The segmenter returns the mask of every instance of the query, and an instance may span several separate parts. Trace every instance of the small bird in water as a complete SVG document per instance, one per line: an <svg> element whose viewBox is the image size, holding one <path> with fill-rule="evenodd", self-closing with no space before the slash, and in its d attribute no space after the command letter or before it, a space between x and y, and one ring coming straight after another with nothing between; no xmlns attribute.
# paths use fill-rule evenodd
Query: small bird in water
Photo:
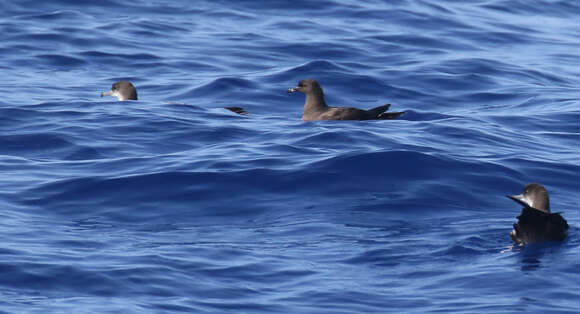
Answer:
<svg viewBox="0 0 580 314"><path fill-rule="evenodd" d="M127 81L118 81L112 85L111 90L106 92L101 93L101 97L106 96L115 96L120 101L133 100L137 100L137 90L131 82Z"/></svg>
<svg viewBox="0 0 580 314"><path fill-rule="evenodd" d="M406 112L386 112L389 108L391 104L388 104L367 110L347 107L331 107L326 104L322 88L316 80L310 79L304 79L299 82L297 87L288 89L288 93L301 92L305 94L306 98L302 120L306 121L323 120L373 120L396 119Z"/></svg>
<svg viewBox="0 0 580 314"><path fill-rule="evenodd" d="M507 195L507 197L524 206L521 213L518 217L518 222L513 225L514 229L510 232L510 236L514 242L522 245L550 241L562 241L566 238L569 226L566 220L558 213L550 213L549 196L547 190L541 185L537 183L530 183L525 186L522 194L518 195Z"/></svg>
<svg viewBox="0 0 580 314"><path fill-rule="evenodd" d="M127 81L118 81L113 84L111 90L106 92L101 93L101 97L106 96L115 96L120 101L133 100L137 100L137 90L131 82ZM248 113L243 108L239 107L224 107L224 108L241 115L247 115Z"/></svg>

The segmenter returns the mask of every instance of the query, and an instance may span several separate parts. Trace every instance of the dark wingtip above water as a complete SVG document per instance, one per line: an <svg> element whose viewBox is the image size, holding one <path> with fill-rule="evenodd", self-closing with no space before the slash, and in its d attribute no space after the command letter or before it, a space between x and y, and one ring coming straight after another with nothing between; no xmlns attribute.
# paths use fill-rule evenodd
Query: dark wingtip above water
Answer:
<svg viewBox="0 0 580 314"><path fill-rule="evenodd" d="M300 81L296 87L287 89L288 93L300 92L304 93L306 97L302 119L306 121L323 120L381 120L396 119L406 112L385 112L389 109L390 104L384 105L367 110L349 107L332 107L327 105L324 99L324 93L319 83L313 79L305 79Z"/></svg>
<svg viewBox="0 0 580 314"><path fill-rule="evenodd" d="M508 195L506 196L523 206L521 214L517 217L518 221L513 225L514 229L510 232L510 236L514 242L522 245L552 241L563 241L567 236L569 226L566 220L558 213L550 213L549 196L547 190L541 185L537 183L530 183L525 186L522 194L518 195Z"/></svg>
<svg viewBox="0 0 580 314"><path fill-rule="evenodd" d="M238 114L243 115L248 115L249 113L244 109L240 107L237 107L230 106L226 107L223 107L226 109Z"/></svg>

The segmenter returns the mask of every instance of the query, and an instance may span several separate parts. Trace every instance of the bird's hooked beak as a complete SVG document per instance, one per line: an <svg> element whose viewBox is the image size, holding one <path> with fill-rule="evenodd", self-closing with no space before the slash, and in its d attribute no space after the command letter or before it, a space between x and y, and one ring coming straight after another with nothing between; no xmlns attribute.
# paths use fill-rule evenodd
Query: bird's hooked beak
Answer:
<svg viewBox="0 0 580 314"><path fill-rule="evenodd" d="M293 88L289 88L287 91L287 93L294 93L299 91L299 87L295 87Z"/></svg>
<svg viewBox="0 0 580 314"><path fill-rule="evenodd" d="M524 194L521 194L517 195L507 195L505 196L525 207L531 207L533 208L526 198L522 195Z"/></svg>
<svg viewBox="0 0 580 314"><path fill-rule="evenodd" d="M115 92L111 90L106 92L101 93L101 97L108 96L112 96L114 93Z"/></svg>

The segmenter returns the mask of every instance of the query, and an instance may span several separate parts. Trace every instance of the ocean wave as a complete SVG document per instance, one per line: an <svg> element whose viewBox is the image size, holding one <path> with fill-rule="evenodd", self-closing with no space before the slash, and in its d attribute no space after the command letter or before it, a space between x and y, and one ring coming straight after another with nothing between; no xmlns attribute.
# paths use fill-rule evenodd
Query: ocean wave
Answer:
<svg viewBox="0 0 580 314"><path fill-rule="evenodd" d="M485 0L467 4L396 1L209 1L167 3L107 1L1 2L3 32L0 119L0 235L9 240L0 247L0 266L3 270L1 311L122 312L348 312L495 312L574 311L577 237L578 145L578 101L577 4L563 1ZM567 241L528 247L513 246L508 235L522 208L504 196L519 193L526 183L538 181L548 188L552 211L562 213L571 227ZM393 111L407 111L400 119L389 121L302 121L304 95L285 92L304 78L315 78L322 84L328 105L370 108L391 102ZM119 102L113 97L99 97L117 80L131 80L139 90L139 100ZM242 116L225 110L226 106L244 107L250 114Z"/></svg>

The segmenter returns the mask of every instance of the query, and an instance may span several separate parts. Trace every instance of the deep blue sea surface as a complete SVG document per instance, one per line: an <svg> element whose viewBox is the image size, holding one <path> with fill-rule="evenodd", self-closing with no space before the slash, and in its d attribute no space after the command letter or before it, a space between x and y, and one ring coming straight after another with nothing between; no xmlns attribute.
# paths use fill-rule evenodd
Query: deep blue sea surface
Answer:
<svg viewBox="0 0 580 314"><path fill-rule="evenodd" d="M211 1L103 0L0 1L0 239L0 313L165 313L383 313L388 312L551 313L580 311L580 45L580 1L508 0L445 1L409 0ZM552 211L561 212L571 226L566 242L514 247L508 235L521 208L504 195L518 194L528 182L540 182L550 191ZM320 81L330 105L369 108L391 102L393 111L408 111L400 120L301 122L304 95L285 92L306 77ZM120 79L132 81L138 87L139 101L120 102L99 95ZM225 110L225 106L242 106L251 114L242 116Z"/></svg>

